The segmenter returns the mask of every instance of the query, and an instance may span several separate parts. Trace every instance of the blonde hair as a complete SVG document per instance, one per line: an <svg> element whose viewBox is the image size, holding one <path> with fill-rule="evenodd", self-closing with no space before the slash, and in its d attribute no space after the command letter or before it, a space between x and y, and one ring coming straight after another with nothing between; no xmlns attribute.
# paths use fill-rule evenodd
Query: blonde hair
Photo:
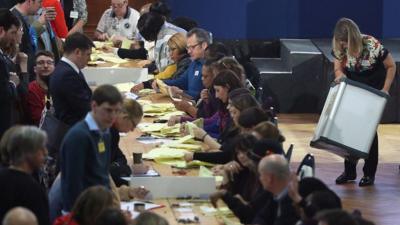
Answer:
<svg viewBox="0 0 400 225"><path fill-rule="evenodd" d="M336 24L334 31L334 36L332 42L332 47L334 52L339 54L342 55L344 54L344 50L341 44L340 45L340 41L347 42L348 44L348 53L353 56L355 56L355 57L359 55L363 47L362 39L362 35L357 25L353 20L346 18L341 18Z"/></svg>
<svg viewBox="0 0 400 225"><path fill-rule="evenodd" d="M285 141L285 137L282 135L281 134L278 128L272 123L268 121L265 121L260 123L254 127L253 131L258 133L263 139L270 139L275 140L280 142L284 142Z"/></svg>
<svg viewBox="0 0 400 225"><path fill-rule="evenodd" d="M127 114L128 118L135 121L139 119L140 120L143 116L143 111L142 107L137 101L130 99L124 99L122 107L122 112L126 114Z"/></svg>
<svg viewBox="0 0 400 225"><path fill-rule="evenodd" d="M182 54L186 54L187 52L186 47L187 45L186 40L186 36L181 33L177 32L179 33L175 33L168 41L167 44L170 49L175 48Z"/></svg>

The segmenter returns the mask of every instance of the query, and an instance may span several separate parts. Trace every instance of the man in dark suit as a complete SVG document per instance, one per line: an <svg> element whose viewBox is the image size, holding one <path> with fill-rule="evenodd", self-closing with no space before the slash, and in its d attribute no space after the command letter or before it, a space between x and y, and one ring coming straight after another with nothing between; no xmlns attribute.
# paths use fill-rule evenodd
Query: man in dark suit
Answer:
<svg viewBox="0 0 400 225"><path fill-rule="evenodd" d="M288 194L288 187L291 175L289 165L286 159L281 155L276 154L272 154L263 158L259 164L258 168L260 176L260 180L264 189L270 192L274 195L274 200L267 204L263 210L265 215L257 215L253 223L257 224L280 225L295 225L300 218L297 214L292 201Z"/></svg>
<svg viewBox="0 0 400 225"><path fill-rule="evenodd" d="M91 52L91 48L94 47L93 42L85 35L81 33L75 33L69 36L68 36L65 42L64 54L60 61L55 68L50 80L49 90L52 98L55 111L55 117L66 124L71 126L83 119L90 110L90 101L92 93L85 79L81 69L85 67L90 59Z"/></svg>
<svg viewBox="0 0 400 225"><path fill-rule="evenodd" d="M35 54L38 49L38 34L39 27L46 25L52 17L47 15L45 11L42 14L37 20L32 21L31 25L27 17L36 15L42 6L41 3L43 2L40 0L16 0L17 4L10 11L19 19L21 24L22 24L23 34L21 43L19 47L21 52L27 53L28 57L28 71L31 75L30 77L30 81L35 79L33 68L35 64ZM43 32L44 28L40 30Z"/></svg>
<svg viewBox="0 0 400 225"><path fill-rule="evenodd" d="M2 8L11 9L15 4L16 6L17 2L16 0L0 0L0 8Z"/></svg>
<svg viewBox="0 0 400 225"><path fill-rule="evenodd" d="M7 129L12 126L12 111L13 103L17 95L16 88L18 84L19 80L15 79L16 75L11 75L6 61L6 57L0 49L0 109L0 138ZM4 46L11 45L17 34L20 24L17 18L7 9L0 9L0 42L4 42Z"/></svg>

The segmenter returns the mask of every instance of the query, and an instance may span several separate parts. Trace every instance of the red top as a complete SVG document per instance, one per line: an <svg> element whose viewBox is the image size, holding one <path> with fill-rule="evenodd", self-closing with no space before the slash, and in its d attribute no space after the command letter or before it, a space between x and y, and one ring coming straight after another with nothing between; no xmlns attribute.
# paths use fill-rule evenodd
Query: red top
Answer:
<svg viewBox="0 0 400 225"><path fill-rule="evenodd" d="M41 118L42 112L45 106L45 99L47 92L43 88L39 86L38 82L35 80L30 83L28 87L28 95L27 100L31 118L35 125L39 125L40 120Z"/></svg>
<svg viewBox="0 0 400 225"><path fill-rule="evenodd" d="M59 38L66 38L68 33L68 29L66 24L65 17L63 9L59 0L43 0L42 2L42 6L45 7L54 7L57 14L55 20L53 21L51 21L51 25L54 31Z"/></svg>
<svg viewBox="0 0 400 225"><path fill-rule="evenodd" d="M79 225L78 223L71 218L71 214L69 212L69 214L62 216L61 216L57 218L56 219L53 224L54 225Z"/></svg>

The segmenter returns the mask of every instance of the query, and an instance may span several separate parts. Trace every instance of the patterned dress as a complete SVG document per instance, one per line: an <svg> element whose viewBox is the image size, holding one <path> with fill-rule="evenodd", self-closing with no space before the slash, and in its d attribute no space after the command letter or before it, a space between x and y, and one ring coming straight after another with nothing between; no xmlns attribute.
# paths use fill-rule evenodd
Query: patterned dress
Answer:
<svg viewBox="0 0 400 225"><path fill-rule="evenodd" d="M361 53L359 57L355 57L348 54L348 48L344 49L344 52L334 51L333 50L332 55L344 65L344 72L348 78L368 85L375 88L379 90L383 88L384 83L386 76L386 71L383 62L386 58L389 52L378 40L371 36L364 35L362 40L363 46Z"/></svg>

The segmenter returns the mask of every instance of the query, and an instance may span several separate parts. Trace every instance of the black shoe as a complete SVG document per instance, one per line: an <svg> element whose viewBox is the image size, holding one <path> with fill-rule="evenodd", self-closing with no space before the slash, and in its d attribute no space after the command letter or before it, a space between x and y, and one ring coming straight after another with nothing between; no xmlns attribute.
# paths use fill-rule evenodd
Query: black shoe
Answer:
<svg viewBox="0 0 400 225"><path fill-rule="evenodd" d="M363 176L359 183L360 188L361 187L374 185L374 179L376 178L369 176Z"/></svg>
<svg viewBox="0 0 400 225"><path fill-rule="evenodd" d="M346 173L342 173L336 180L336 184L344 184L350 181L354 181L356 179L356 175L355 174L353 175L347 175Z"/></svg>

